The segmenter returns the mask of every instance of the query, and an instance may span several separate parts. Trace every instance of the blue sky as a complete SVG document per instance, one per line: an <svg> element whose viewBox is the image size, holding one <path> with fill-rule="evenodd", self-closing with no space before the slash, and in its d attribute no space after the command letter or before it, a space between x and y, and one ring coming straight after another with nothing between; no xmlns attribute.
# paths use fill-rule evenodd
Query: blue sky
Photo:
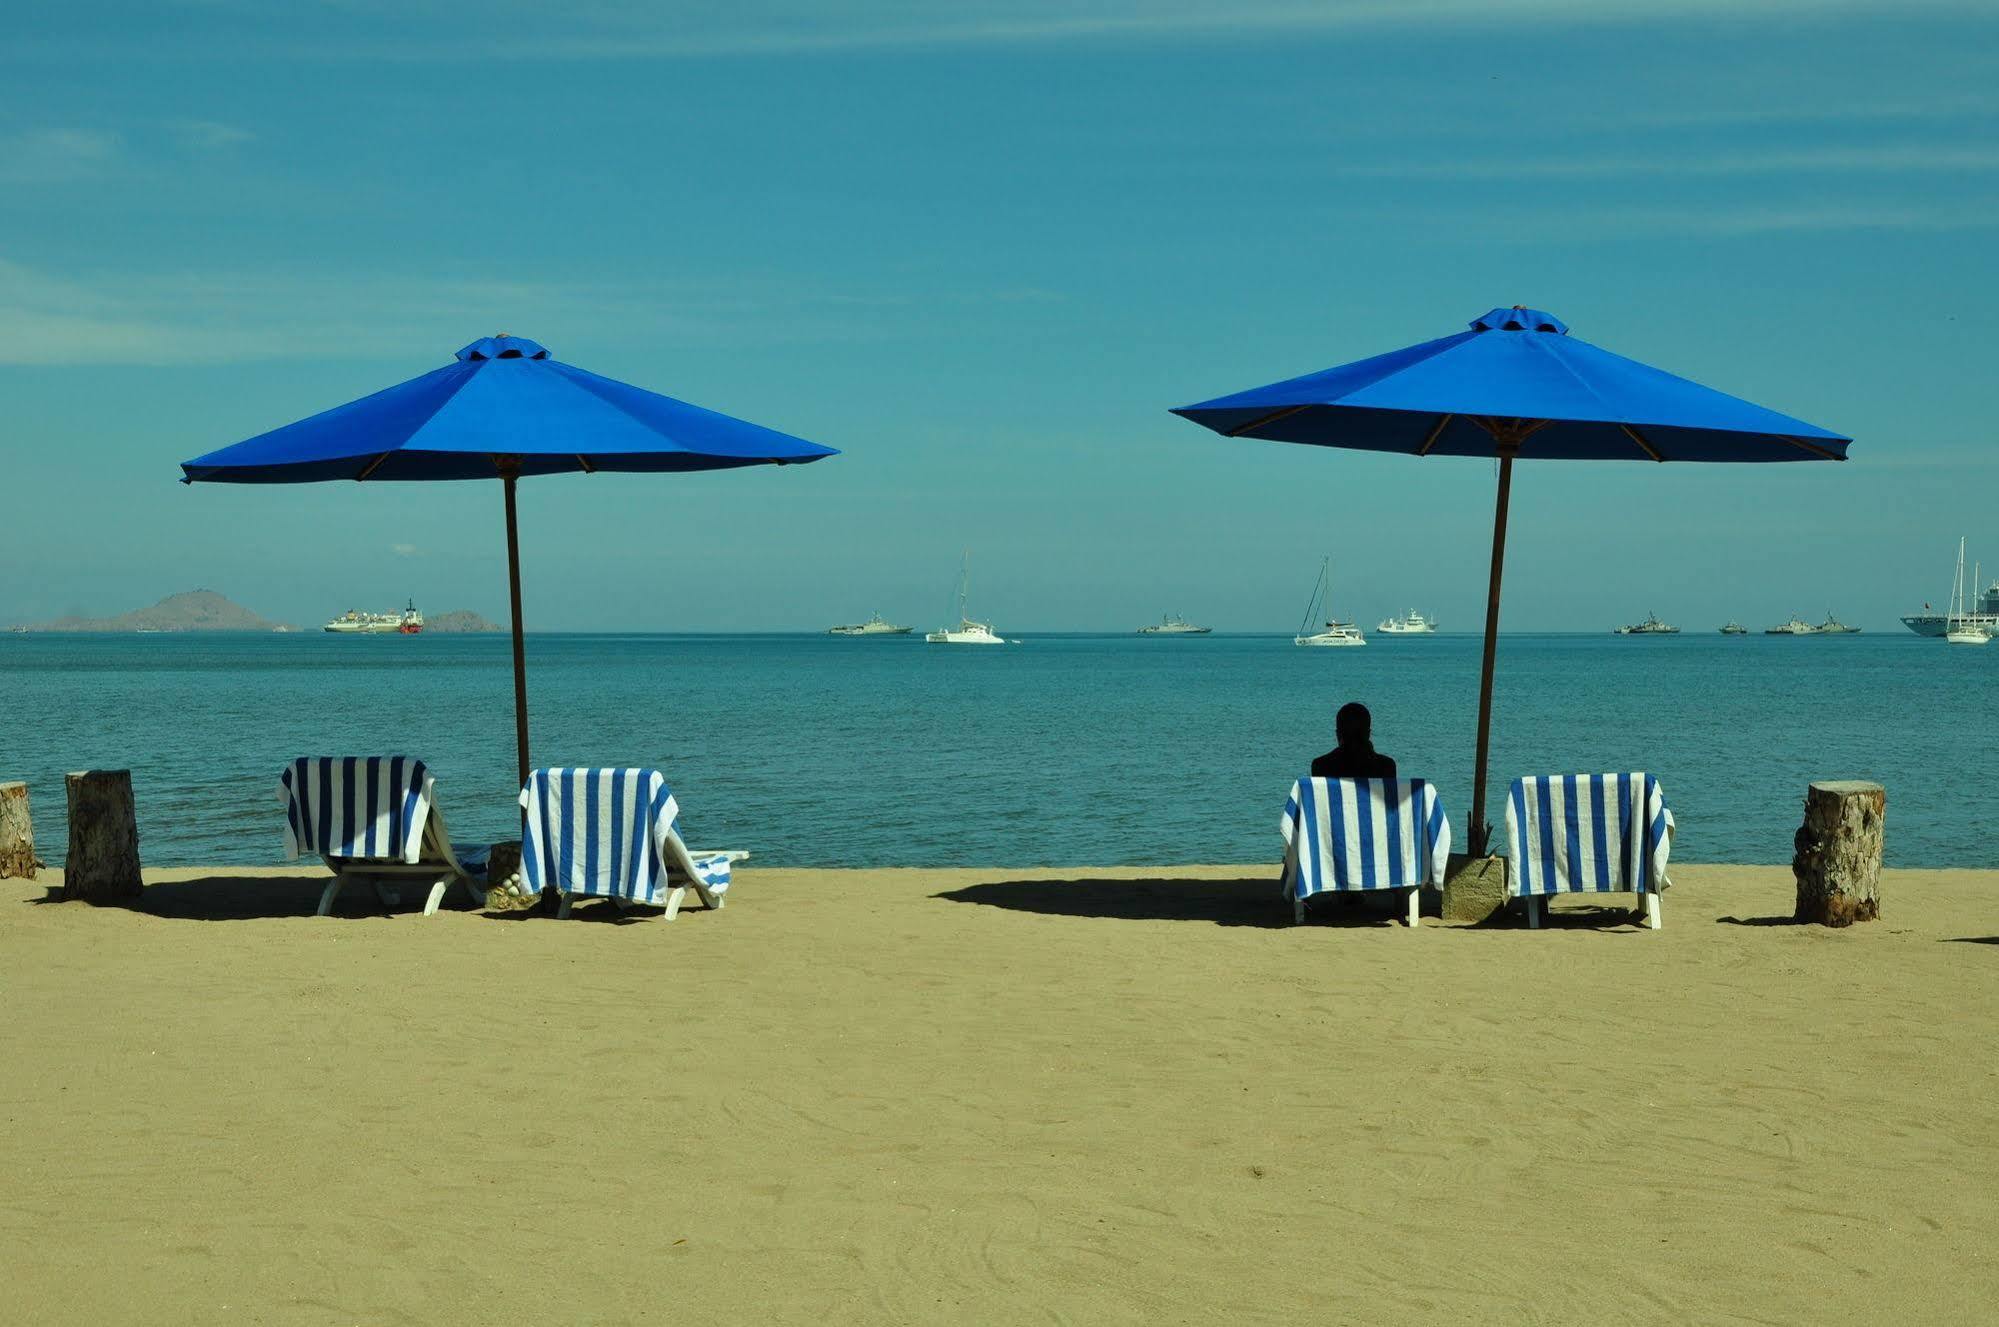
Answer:
<svg viewBox="0 0 1999 1327"><path fill-rule="evenodd" d="M1336 609L1367 621L1415 604L1469 630L1482 612L1493 467L1222 440L1164 410L1446 333L1497 303L1552 309L1582 338L1858 437L1847 466L1522 465L1517 473L1505 624L1516 629L1600 629L1654 610L1691 628L1832 612L1875 629L1946 591L1958 534L1999 571L1999 414L1990 388L1999 292L1999 9L1944 0L1212 2L815 0L457 4L184 2L47 6L12 16L0 57L1 621L118 611L201 585L274 617L312 623L348 607L506 608L498 485L178 486L176 462L435 367L475 336L507 329L586 367L845 449L817 466L690 477L568 476L522 486L527 624L544 629L793 629L881 612L926 627L944 617L962 548L974 550L974 610L1007 630L1129 628L1172 608L1225 629L1292 629L1324 555L1336 559Z"/></svg>

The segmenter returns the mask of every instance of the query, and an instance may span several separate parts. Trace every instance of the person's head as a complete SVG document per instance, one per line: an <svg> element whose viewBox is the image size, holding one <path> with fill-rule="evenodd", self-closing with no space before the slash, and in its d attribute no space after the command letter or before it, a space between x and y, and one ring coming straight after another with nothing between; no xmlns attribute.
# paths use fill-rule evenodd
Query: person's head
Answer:
<svg viewBox="0 0 1999 1327"><path fill-rule="evenodd" d="M1336 714L1336 734L1338 745L1342 747L1366 746L1371 741L1371 714L1365 706L1357 702L1352 702L1343 706Z"/></svg>

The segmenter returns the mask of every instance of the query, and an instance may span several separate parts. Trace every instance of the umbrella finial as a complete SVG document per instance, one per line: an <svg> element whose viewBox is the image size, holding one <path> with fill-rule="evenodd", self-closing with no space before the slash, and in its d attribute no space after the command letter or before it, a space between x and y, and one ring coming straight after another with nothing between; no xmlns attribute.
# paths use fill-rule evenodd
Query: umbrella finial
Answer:
<svg viewBox="0 0 1999 1327"><path fill-rule="evenodd" d="M506 359L523 359L544 360L550 358L548 350L539 344L525 337L517 337L507 332L501 332L470 344L457 352L457 358L462 361Z"/></svg>
<svg viewBox="0 0 1999 1327"><path fill-rule="evenodd" d="M1547 312L1517 304L1507 308L1496 308L1468 324L1473 331L1484 332L1495 330L1536 332L1566 334L1569 328L1562 320Z"/></svg>

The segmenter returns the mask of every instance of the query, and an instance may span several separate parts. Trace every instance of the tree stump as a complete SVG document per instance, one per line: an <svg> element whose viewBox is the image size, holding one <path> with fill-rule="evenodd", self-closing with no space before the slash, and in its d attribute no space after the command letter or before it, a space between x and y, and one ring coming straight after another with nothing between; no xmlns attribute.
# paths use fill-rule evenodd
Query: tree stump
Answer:
<svg viewBox="0 0 1999 1327"><path fill-rule="evenodd" d="M62 898L104 901L137 898L143 890L131 777L129 770L93 770L68 773L66 782L69 818L68 854L64 865Z"/></svg>
<svg viewBox="0 0 1999 1327"><path fill-rule="evenodd" d="M1885 791L1880 784L1858 781L1826 781L1810 783L1805 800L1804 820L1795 837L1793 867L1796 884L1795 920L1835 927L1876 919L1879 912L1879 882L1884 841Z"/></svg>
<svg viewBox="0 0 1999 1327"><path fill-rule="evenodd" d="M33 880L41 864L35 853L27 785L23 782L0 782L0 878L14 877Z"/></svg>

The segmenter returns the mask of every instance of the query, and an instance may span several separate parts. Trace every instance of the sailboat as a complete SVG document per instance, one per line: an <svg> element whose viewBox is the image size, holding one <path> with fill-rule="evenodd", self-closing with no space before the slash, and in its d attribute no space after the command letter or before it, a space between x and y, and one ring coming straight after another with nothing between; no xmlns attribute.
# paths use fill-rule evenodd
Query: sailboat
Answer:
<svg viewBox="0 0 1999 1327"><path fill-rule="evenodd" d="M959 621L957 625L926 634L925 640L929 643L976 645L994 645L1007 643L994 632L990 624L969 619L967 608L969 573L969 549L964 555L958 592Z"/></svg>
<svg viewBox="0 0 1999 1327"><path fill-rule="evenodd" d="M1329 616L1330 562L1328 557L1323 562L1313 595L1294 641L1296 646L1329 647L1363 646L1368 642L1355 624L1337 621ZM1310 631L1321 619L1322 612L1326 613L1323 630Z"/></svg>
<svg viewBox="0 0 1999 1327"><path fill-rule="evenodd" d="M1945 640L1952 644L1983 645L1989 642L1992 632L1981 622L1968 613L1964 588L1963 566L1965 541L1961 538L1946 626Z"/></svg>

